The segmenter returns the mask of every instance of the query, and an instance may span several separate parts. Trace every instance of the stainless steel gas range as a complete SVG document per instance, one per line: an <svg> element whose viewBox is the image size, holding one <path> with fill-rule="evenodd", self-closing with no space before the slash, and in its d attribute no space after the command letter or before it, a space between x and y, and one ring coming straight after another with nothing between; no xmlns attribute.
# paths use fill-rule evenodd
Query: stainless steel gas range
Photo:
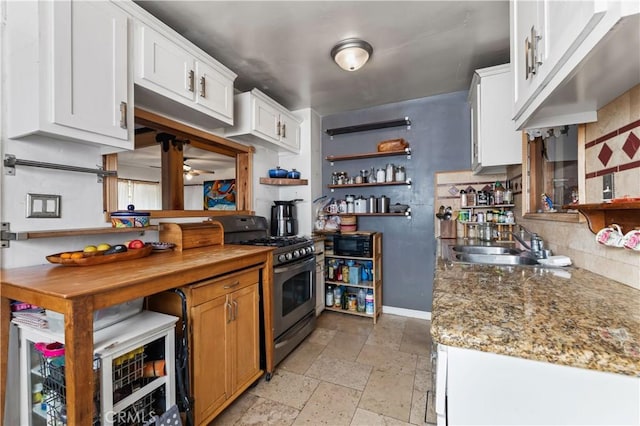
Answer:
<svg viewBox="0 0 640 426"><path fill-rule="evenodd" d="M316 294L314 245L312 239L303 237L270 237L267 219L261 216L236 215L215 218L224 226L226 244L261 245L275 247L273 254L274 269L273 274L273 299L274 357L274 366L281 361L314 330L316 321L315 312Z"/></svg>

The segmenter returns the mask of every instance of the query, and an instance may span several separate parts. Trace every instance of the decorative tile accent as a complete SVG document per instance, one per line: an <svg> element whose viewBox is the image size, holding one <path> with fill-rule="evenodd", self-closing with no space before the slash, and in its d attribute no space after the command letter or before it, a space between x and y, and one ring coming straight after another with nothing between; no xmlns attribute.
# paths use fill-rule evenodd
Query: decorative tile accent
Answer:
<svg viewBox="0 0 640 426"><path fill-rule="evenodd" d="M622 150L628 155L631 160L640 148L640 139L631 131L623 145Z"/></svg>
<svg viewBox="0 0 640 426"><path fill-rule="evenodd" d="M609 146L607 145L609 144L604 143L598 155L598 159L601 161L604 166L606 166L611 158L613 152Z"/></svg>
<svg viewBox="0 0 640 426"><path fill-rule="evenodd" d="M457 195L459 194L459 190L454 186L451 186L448 191L451 195Z"/></svg>

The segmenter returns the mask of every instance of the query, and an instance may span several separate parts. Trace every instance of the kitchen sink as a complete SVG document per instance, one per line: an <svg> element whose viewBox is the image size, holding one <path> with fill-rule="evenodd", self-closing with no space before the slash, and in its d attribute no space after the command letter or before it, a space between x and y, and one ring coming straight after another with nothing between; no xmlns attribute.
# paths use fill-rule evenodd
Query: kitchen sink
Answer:
<svg viewBox="0 0 640 426"><path fill-rule="evenodd" d="M531 266L540 264L535 258L524 255L510 254L491 254L469 253L458 253L454 255L454 260L471 263L497 265L527 265Z"/></svg>
<svg viewBox="0 0 640 426"><path fill-rule="evenodd" d="M523 251L518 249L508 247L498 246L484 246L462 245L457 246L453 246L452 248L455 252L467 254L498 255L520 255Z"/></svg>

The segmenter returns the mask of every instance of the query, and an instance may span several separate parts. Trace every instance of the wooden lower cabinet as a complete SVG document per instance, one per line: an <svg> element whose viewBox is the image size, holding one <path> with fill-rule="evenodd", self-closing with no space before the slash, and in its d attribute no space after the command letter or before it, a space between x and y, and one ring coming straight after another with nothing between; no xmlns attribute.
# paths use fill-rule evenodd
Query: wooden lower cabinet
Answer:
<svg viewBox="0 0 640 426"><path fill-rule="evenodd" d="M207 424L263 374L260 368L260 343L259 276L257 268L214 278L181 288L186 295L189 325L190 377L195 425ZM175 293L162 293L148 298L149 309L181 316L181 300Z"/></svg>

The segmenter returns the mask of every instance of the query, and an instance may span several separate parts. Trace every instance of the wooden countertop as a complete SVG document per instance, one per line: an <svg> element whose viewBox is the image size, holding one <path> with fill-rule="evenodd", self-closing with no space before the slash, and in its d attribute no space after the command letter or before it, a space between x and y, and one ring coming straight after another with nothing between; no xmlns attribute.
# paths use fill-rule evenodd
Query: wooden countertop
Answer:
<svg viewBox="0 0 640 426"><path fill-rule="evenodd" d="M572 267L560 269L466 264L439 258L436 263L431 330L434 341L447 345L576 367L640 377L640 291L583 269Z"/></svg>
<svg viewBox="0 0 640 426"><path fill-rule="evenodd" d="M91 425L93 417L92 391L93 387L93 312L99 309L246 268L256 266L262 268L262 297L264 301L264 325L265 341L273 342L273 330L271 324L272 274L272 248L252 246L224 245L190 249L183 251L155 253L145 258L91 266L43 265L1 270L0 305L0 341L8 342L10 315L9 303L12 298L65 314L66 398L73 403L67 405L69 425ZM5 342L0 347L0 418L4 416L8 346ZM266 370L270 374L273 367L273 348L267 345L266 352Z"/></svg>
<svg viewBox="0 0 640 426"><path fill-rule="evenodd" d="M148 295L188 284L226 272L229 268L229 262L234 262L234 269L241 269L261 262L265 252L271 252L272 248L253 246L225 245L191 249L180 252L175 251L154 253L144 258L91 266L67 266L52 264L1 270L2 276L2 296L10 298L20 298L14 293L24 291L35 292L45 296L67 299L85 296L94 296L120 289L126 294L135 286L144 285L146 289L142 291ZM94 309L110 306L99 303ZM111 305L121 302L116 300ZM131 299L126 297L123 301Z"/></svg>

